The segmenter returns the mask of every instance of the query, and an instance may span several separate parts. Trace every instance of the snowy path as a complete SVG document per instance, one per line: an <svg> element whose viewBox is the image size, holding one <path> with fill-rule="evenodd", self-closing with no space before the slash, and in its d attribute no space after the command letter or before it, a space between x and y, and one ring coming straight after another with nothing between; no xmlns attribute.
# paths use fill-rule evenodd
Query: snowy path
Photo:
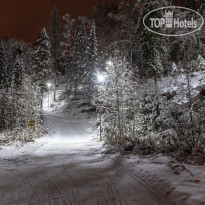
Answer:
<svg viewBox="0 0 205 205"><path fill-rule="evenodd" d="M168 199L155 191L142 181L135 175L122 165L123 158L112 156L112 159L105 155L101 155L101 145L88 139L94 122L87 120L78 120L66 114L47 112L46 123L50 125L52 134L49 138L47 143L31 151L27 151L23 154L17 156L3 157L0 158L0 204L3 205L105 205L158 205L171 204Z"/></svg>

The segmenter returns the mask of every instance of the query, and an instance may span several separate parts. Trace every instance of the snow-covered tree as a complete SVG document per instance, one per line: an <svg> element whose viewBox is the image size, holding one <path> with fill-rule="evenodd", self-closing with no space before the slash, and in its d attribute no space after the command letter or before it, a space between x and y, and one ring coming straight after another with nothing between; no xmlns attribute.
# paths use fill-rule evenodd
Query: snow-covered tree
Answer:
<svg viewBox="0 0 205 205"><path fill-rule="evenodd" d="M46 83L53 78L51 70L51 65L52 67L51 60L51 52L50 54L51 47L47 33L45 28L43 28L38 40L37 41L35 47L33 58L33 79L41 89L41 98L43 102L43 95L44 91L46 88Z"/></svg>
<svg viewBox="0 0 205 205"><path fill-rule="evenodd" d="M62 59L61 64L64 68L65 72L65 74L67 73L66 69L68 68L68 61L69 51L72 45L72 38L74 27L73 29L74 25L75 19L72 19L70 15L67 12L63 17L63 23L64 21L63 28L63 38L61 43L62 51ZM68 77L69 76L66 76L66 80Z"/></svg>
<svg viewBox="0 0 205 205"><path fill-rule="evenodd" d="M54 6L49 19L49 38L51 46L51 53L52 73L53 74L52 78L54 90L54 101L56 101L56 88L58 84L58 80L59 80L61 74L64 74L65 70L64 62L64 58L63 55L64 47L62 44L63 40L64 42L63 32L63 28L61 20L61 17L56 7L57 6Z"/></svg>
<svg viewBox="0 0 205 205"><path fill-rule="evenodd" d="M1 90L0 97L0 131L4 133L8 140L21 140L26 141L30 140L34 137L40 136L41 112L40 99L40 90L37 83L33 81L33 76L30 71L33 70L27 67L33 63L32 58L32 50L29 45L23 42L19 42L13 39L7 39L3 41L3 45L2 50L6 57L6 66L7 64L6 72L7 76L6 79L7 89ZM35 126L31 129L28 125L29 120L35 121Z"/></svg>
<svg viewBox="0 0 205 205"><path fill-rule="evenodd" d="M152 110L153 112L153 101L152 97L148 93L144 93L141 98L140 103L140 105L138 115L139 113L138 120L138 132L140 137L143 137L153 132L153 126L152 122L153 116Z"/></svg>
<svg viewBox="0 0 205 205"><path fill-rule="evenodd" d="M6 88L8 89L8 63L6 55L6 52L4 48L3 42L1 40L0 47L0 71L1 69L0 76L0 88Z"/></svg>
<svg viewBox="0 0 205 205"><path fill-rule="evenodd" d="M72 48L71 49L70 55L71 59L70 66L70 73L69 71L74 87L74 91L75 99L76 99L79 83L84 81L86 73L85 64L86 66L86 50L87 46L86 41L86 35L84 25L80 26L79 25L78 29L75 34L74 39L74 44Z"/></svg>
<svg viewBox="0 0 205 205"><path fill-rule="evenodd" d="M138 4L136 3L134 3L128 0L123 0L119 5L119 11L116 15L113 13L109 13L109 17L115 20L119 23L120 35L118 36L122 39L119 39L119 45L120 43L122 47L122 51L127 58L131 65L133 66L133 64L136 60L136 56L134 51L136 47L135 36L136 36L137 22L137 18Z"/></svg>
<svg viewBox="0 0 205 205"><path fill-rule="evenodd" d="M98 83L98 96L97 101L100 102L100 113L102 126L101 127L102 134L103 138L111 144L125 144L125 136L134 136L135 132L135 123L134 112L130 109L136 106L134 105L135 99L135 85L129 63L126 62L125 58L119 55L119 53L114 57L110 58L107 64L106 70L104 74L106 79L104 83Z"/></svg>
<svg viewBox="0 0 205 205"><path fill-rule="evenodd" d="M50 76L51 72L51 56L50 51L51 47L47 33L45 28L44 28L41 33L38 40L37 41L35 46L34 55L33 69L35 74L36 75L34 77L36 82L37 80L39 85L44 86L44 85Z"/></svg>
<svg viewBox="0 0 205 205"><path fill-rule="evenodd" d="M64 45L67 50L66 51L68 51L68 50L71 46L72 42L72 36L73 28L75 20L76 19L72 19L70 15L67 12L63 17L64 24L63 33L64 41L62 43L63 47Z"/></svg>
<svg viewBox="0 0 205 205"><path fill-rule="evenodd" d="M200 55L198 55L196 64L197 68L197 70L204 71L205 71L205 62L204 58Z"/></svg>
<svg viewBox="0 0 205 205"><path fill-rule="evenodd" d="M12 89L17 91L22 89L22 85L24 77L25 72L25 68L24 63L22 57L22 52L23 52L20 46L19 47L16 52L16 58L13 70L12 79Z"/></svg>
<svg viewBox="0 0 205 205"><path fill-rule="evenodd" d="M168 39L153 33L146 29L143 23L144 16L151 11L157 8L162 7L162 5L166 5L166 2L162 4L159 0L153 0L155 1L148 0L146 0L141 3L142 5L142 13L139 21L139 25L137 31L138 47L138 63L139 75L142 77L149 77L153 76L158 77L164 72L163 62L168 56Z"/></svg>
<svg viewBox="0 0 205 205"><path fill-rule="evenodd" d="M86 61L87 59L86 66L86 76L88 83L88 92L89 98L91 101L91 96L93 89L93 83L92 83L94 79L93 78L93 74L94 76L95 69L97 65L97 55L98 50L96 34L95 22L93 21L90 32L90 35L88 40L88 44L86 52Z"/></svg>
<svg viewBox="0 0 205 205"><path fill-rule="evenodd" d="M51 46L51 51L52 63L53 71L57 73L59 72L62 73L64 72L61 63L62 54L63 52L61 44L63 41L63 29L60 15L55 5L51 13L49 21L49 38Z"/></svg>
<svg viewBox="0 0 205 205"><path fill-rule="evenodd" d="M88 40L87 53L86 51L87 55L87 59L92 66L94 65L95 67L97 56L97 50L98 52L97 45L97 40L96 35L95 22L93 21L90 32L90 35Z"/></svg>

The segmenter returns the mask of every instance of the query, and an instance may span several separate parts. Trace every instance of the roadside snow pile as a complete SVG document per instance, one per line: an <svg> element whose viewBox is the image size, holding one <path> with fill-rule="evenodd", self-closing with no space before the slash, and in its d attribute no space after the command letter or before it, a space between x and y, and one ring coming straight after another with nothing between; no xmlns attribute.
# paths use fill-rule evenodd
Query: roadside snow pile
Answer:
<svg viewBox="0 0 205 205"><path fill-rule="evenodd" d="M180 163L173 159L160 155L154 157L140 158L134 155L125 155L123 165L125 167L138 177L144 182L153 188L174 201L179 205L205 205L205 167L203 166L185 165Z"/></svg>
<svg viewBox="0 0 205 205"><path fill-rule="evenodd" d="M17 129L13 130L9 130L1 132L0 135L0 146L6 145L4 146L10 145L14 143L18 144L22 144L30 142L34 142L34 140L39 138L42 137L42 134L40 130L38 132L34 132L32 128L31 128L25 127L27 128L22 128L22 130Z"/></svg>
<svg viewBox="0 0 205 205"><path fill-rule="evenodd" d="M15 157L20 156L30 154L34 152L39 149L47 143L48 141L44 136L43 138L35 139L35 141L31 142L24 143L19 141L15 141L9 144L8 144L1 146L0 147L0 159L3 158L17 158Z"/></svg>

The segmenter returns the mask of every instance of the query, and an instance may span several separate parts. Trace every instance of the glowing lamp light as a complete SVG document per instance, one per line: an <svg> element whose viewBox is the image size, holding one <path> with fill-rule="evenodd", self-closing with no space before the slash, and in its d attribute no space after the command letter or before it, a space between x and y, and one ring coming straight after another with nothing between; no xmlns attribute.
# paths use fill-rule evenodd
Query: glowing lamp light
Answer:
<svg viewBox="0 0 205 205"><path fill-rule="evenodd" d="M103 73L98 73L100 74L97 74L97 78L98 82L102 83L105 82L105 75L101 74Z"/></svg>
<svg viewBox="0 0 205 205"><path fill-rule="evenodd" d="M112 66L113 66L113 62L112 61L108 61L107 64L107 65Z"/></svg>
<svg viewBox="0 0 205 205"><path fill-rule="evenodd" d="M51 86L51 83L47 83L48 88L52 87Z"/></svg>

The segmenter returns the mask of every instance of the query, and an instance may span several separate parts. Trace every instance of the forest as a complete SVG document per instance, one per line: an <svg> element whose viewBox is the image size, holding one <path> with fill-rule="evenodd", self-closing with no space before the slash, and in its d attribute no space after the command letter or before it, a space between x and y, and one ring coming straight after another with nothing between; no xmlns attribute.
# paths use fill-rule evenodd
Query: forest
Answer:
<svg viewBox="0 0 205 205"><path fill-rule="evenodd" d="M135 151L140 154L163 153L170 154L183 161L195 158L204 163L205 149L205 36L204 26L198 31L189 35L177 37L168 37L155 34L146 29L143 24L143 19L148 12L160 7L173 6L173 2L165 0L147 0L134 2L127 0L123 0L120 4L101 2L97 3L93 10L92 17L79 16L76 20L67 13L61 16L57 7L54 7L48 19L49 27L41 30L35 43L29 43L10 38L1 39L0 48L0 134L1 143L16 140L28 142L43 135L41 128L44 120L43 115L43 101L49 90L48 85L52 85L54 103L58 101L56 91L60 85L65 85L66 89L59 100L67 102L67 106L85 104L89 107L83 112L95 112L97 117L98 137L108 145L113 146L120 150ZM187 0L183 6L199 12L205 18L205 0ZM35 122L35 127L29 127L28 122Z"/></svg>

